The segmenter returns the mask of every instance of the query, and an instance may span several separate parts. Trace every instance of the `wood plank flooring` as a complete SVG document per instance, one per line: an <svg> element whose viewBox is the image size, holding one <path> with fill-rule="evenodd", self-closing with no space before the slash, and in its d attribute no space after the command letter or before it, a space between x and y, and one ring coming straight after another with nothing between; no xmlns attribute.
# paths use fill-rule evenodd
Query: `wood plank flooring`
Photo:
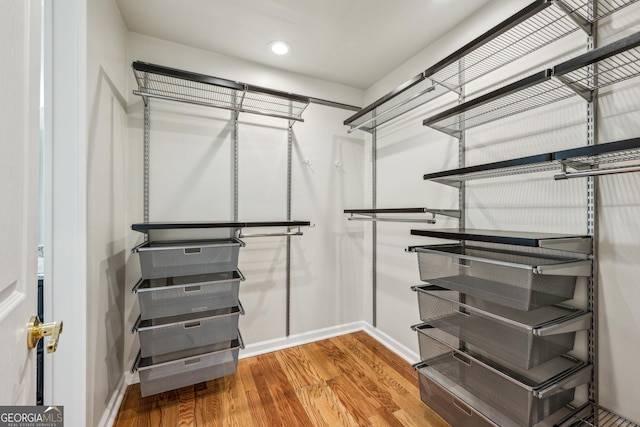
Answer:
<svg viewBox="0 0 640 427"><path fill-rule="evenodd" d="M234 426L242 427L257 426L271 427L278 426L384 426L447 427L447 423L420 401L417 375L408 363L363 331L241 360L238 365L238 372L234 375L141 399L138 383L127 388L114 427Z"/></svg>

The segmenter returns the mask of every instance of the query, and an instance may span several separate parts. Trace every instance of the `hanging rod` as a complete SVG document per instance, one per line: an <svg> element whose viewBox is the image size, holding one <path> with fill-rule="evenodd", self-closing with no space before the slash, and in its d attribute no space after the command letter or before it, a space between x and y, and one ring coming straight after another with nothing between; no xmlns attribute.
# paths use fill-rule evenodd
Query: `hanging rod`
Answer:
<svg viewBox="0 0 640 427"><path fill-rule="evenodd" d="M419 223L436 224L435 214L432 218L397 218L371 217L357 217L351 216L347 219L350 221L355 221L378 222L395 222L399 223L403 222L410 223Z"/></svg>
<svg viewBox="0 0 640 427"><path fill-rule="evenodd" d="M435 224L435 215L442 215L456 218L460 218L460 211L449 209L433 209L422 207L417 208L390 208L368 209L347 209L342 212L349 214L348 220L353 221L408 222L414 222ZM374 216L378 214L394 214L398 215L405 214L428 214L432 214L431 218L382 217Z"/></svg>
<svg viewBox="0 0 640 427"><path fill-rule="evenodd" d="M635 172L640 172L640 165L630 166L618 167L603 169L595 169L580 171L572 172L568 172L564 171L558 174L554 175L554 180L562 180L574 178L617 174Z"/></svg>
<svg viewBox="0 0 640 427"><path fill-rule="evenodd" d="M315 224L310 224L309 222L291 221L292 222L270 223L252 223L252 227L269 226L277 225L290 227L298 229L294 231L290 230L285 232L261 233L255 233L245 234L240 231L237 238L271 237L297 236L301 236L304 234L301 230L301 226L315 227Z"/></svg>
<svg viewBox="0 0 640 427"><path fill-rule="evenodd" d="M237 237L242 238L265 237L269 237L292 236L302 236L303 232L299 230L298 231L294 231L278 233L262 233L242 234L242 233Z"/></svg>

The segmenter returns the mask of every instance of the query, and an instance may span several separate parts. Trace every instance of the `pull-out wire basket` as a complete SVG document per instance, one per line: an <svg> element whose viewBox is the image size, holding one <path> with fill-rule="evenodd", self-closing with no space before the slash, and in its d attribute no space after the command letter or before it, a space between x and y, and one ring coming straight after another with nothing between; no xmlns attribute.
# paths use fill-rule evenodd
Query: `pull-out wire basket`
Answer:
<svg viewBox="0 0 640 427"><path fill-rule="evenodd" d="M433 285L467 294L478 298L520 310L530 310L558 303L572 298L578 275L588 277L591 272L591 260L546 256L455 244L453 245L438 245L420 246L412 248L417 253L420 279Z"/></svg>
<svg viewBox="0 0 640 427"><path fill-rule="evenodd" d="M530 427L544 419L572 401L576 387L587 383L591 376L592 366L568 356L558 357L529 370L507 368L461 347L458 340L428 325L417 328L422 362L416 366L419 371L453 394L462 401L486 416L501 427Z"/></svg>
<svg viewBox="0 0 640 427"><path fill-rule="evenodd" d="M592 315L581 310L563 306L550 306L527 312L507 308L467 297L459 293L432 286L421 286L412 288L417 292L419 304L421 320L463 341L472 348L487 354L496 359L524 369L529 369L568 352L573 348L576 331L585 330L590 327ZM459 302L466 297L465 303Z"/></svg>

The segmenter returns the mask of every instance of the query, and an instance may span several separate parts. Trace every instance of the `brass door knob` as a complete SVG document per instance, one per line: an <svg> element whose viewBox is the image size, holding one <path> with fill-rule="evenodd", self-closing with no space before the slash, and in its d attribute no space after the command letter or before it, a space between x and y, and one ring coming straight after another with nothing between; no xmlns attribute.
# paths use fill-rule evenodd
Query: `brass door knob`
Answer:
<svg viewBox="0 0 640 427"><path fill-rule="evenodd" d="M37 316L32 316L29 321L27 328L27 345L29 350L35 348L39 340L46 336L51 336L46 345L47 351L48 353L52 353L56 351L59 340L59 337L63 329L63 321L46 323L42 323Z"/></svg>

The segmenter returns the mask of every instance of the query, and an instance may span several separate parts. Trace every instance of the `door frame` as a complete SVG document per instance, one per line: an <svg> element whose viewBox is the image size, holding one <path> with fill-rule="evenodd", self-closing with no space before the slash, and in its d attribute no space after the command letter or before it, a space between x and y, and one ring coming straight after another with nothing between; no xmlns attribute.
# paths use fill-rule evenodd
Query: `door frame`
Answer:
<svg viewBox="0 0 640 427"><path fill-rule="evenodd" d="M43 44L44 48L43 67L45 87L45 145L44 180L45 184L44 217L45 274L44 295L44 321L64 320L64 329L57 352L44 357L44 404L65 405L65 420L67 425L88 425L90 403L93 393L87 389L87 257L86 196L87 182L87 83L87 9L86 0L43 1Z"/></svg>

